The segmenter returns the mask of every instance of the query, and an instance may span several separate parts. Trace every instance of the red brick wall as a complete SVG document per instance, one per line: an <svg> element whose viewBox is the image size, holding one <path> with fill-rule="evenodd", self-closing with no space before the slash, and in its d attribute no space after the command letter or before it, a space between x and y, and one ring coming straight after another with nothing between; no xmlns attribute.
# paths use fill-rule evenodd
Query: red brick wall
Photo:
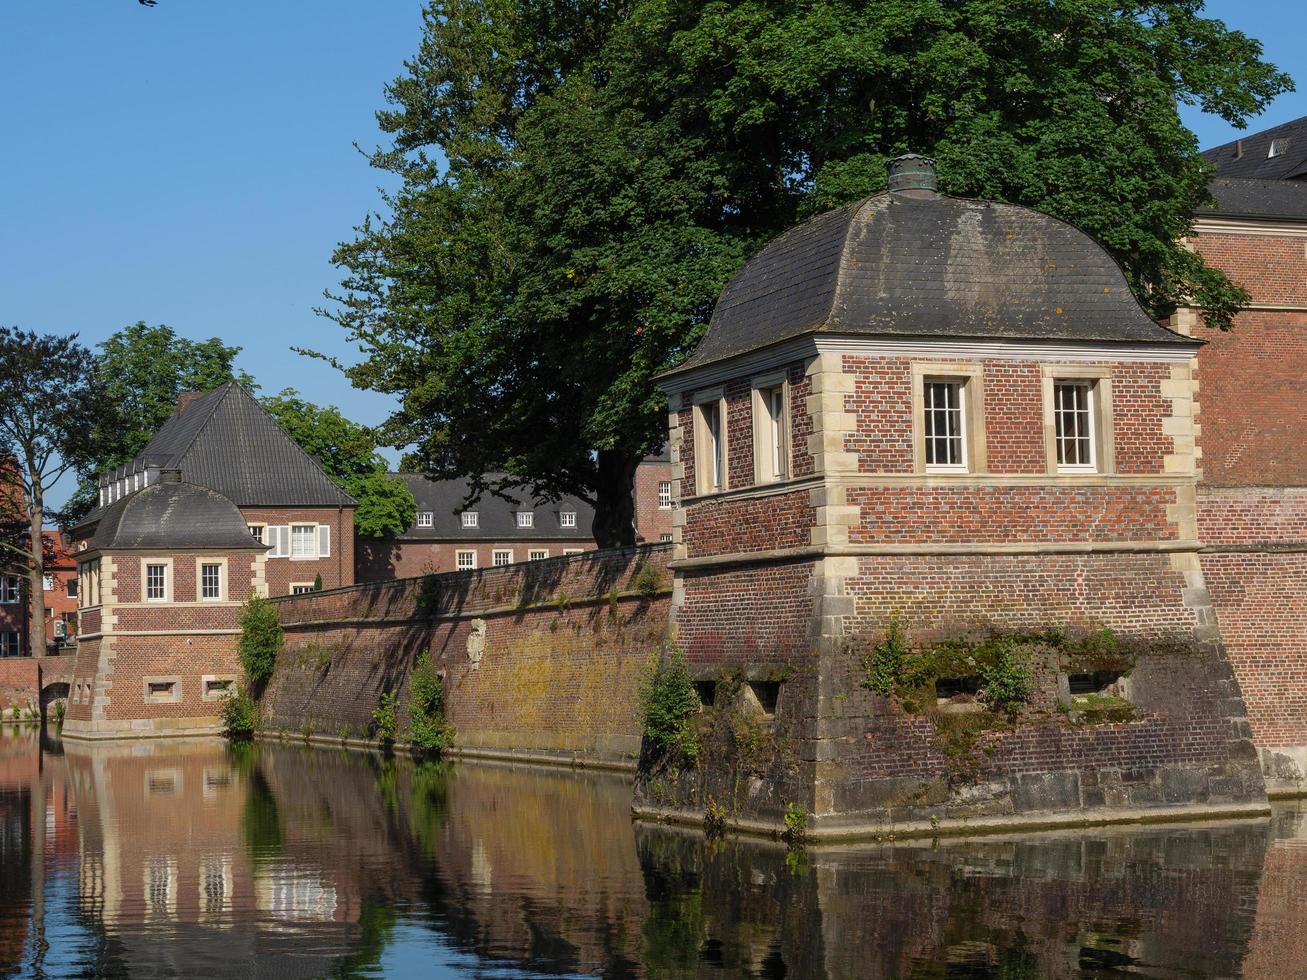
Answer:
<svg viewBox="0 0 1307 980"><path fill-rule="evenodd" d="M734 665L783 662L809 655L815 647L811 634L815 606L810 587L813 570L811 561L761 565L708 572L689 572L684 575L685 596L677 618L677 639L692 663Z"/></svg>
<svg viewBox="0 0 1307 980"><path fill-rule="evenodd" d="M533 541L516 539L505 542L489 542L403 541L392 539L373 539L359 538L356 547L357 570L356 581L363 583L383 582L398 578L410 578L434 572L441 573L456 571L457 552L471 550L476 552L478 569L493 567L493 551L503 549L512 551L515 563L528 561L530 550L547 549L550 558L563 557L564 549L588 552L597 549L593 540L555 540Z"/></svg>
<svg viewBox="0 0 1307 980"><path fill-rule="evenodd" d="M814 512L807 489L784 494L739 500L728 498L704 501L689 509L682 535L690 557L762 551L810 546Z"/></svg>
<svg viewBox="0 0 1307 980"><path fill-rule="evenodd" d="M670 535L673 529L672 507L659 507L659 483L664 482L672 483L672 463L648 461L641 464L636 471L634 494L636 529L640 543L659 543L665 534Z"/></svg>
<svg viewBox="0 0 1307 980"><path fill-rule="evenodd" d="M1304 238L1271 235L1217 234L1195 234L1188 240L1208 263L1217 267L1250 292L1257 305L1307 306L1307 252Z"/></svg>
<svg viewBox="0 0 1307 980"><path fill-rule="evenodd" d="M366 736L383 691L397 690L401 707L407 703L407 675L418 653L428 648L447 678L448 711L462 747L630 763L638 751L639 725L635 701L640 679L666 638L670 573L665 569L670 548L659 546L437 576L430 580L401 580L279 600L287 642L261 707L268 727L330 735ZM644 563L655 567L665 587L652 599L632 591L632 580ZM470 656L468 640L479 620L486 625L480 659ZM406 710L401 709L401 727L408 725Z"/></svg>
<svg viewBox="0 0 1307 980"><path fill-rule="evenodd" d="M11 716L11 708L15 705L24 708L39 703L39 669L36 659L24 657L22 658L0 658L0 709L4 714L4 720L9 720Z"/></svg>
<svg viewBox="0 0 1307 980"><path fill-rule="evenodd" d="M847 501L861 508L860 522L849 530L851 544L923 542L939 543L1002 542L1132 541L1176 538L1176 527L1167 520L1166 507L1177 500L1174 487L1119 486L1049 487L991 486L967 487L879 487L848 490Z"/></svg>
<svg viewBox="0 0 1307 980"><path fill-rule="evenodd" d="M242 514L249 524L288 525L298 523L325 524L331 526L331 553L329 557L313 560L301 560L286 558L269 558L267 564L267 577L270 594L276 596L289 594L291 583L312 583L319 573L322 577L324 589L352 585L355 580L355 559L354 512L352 508L242 508Z"/></svg>

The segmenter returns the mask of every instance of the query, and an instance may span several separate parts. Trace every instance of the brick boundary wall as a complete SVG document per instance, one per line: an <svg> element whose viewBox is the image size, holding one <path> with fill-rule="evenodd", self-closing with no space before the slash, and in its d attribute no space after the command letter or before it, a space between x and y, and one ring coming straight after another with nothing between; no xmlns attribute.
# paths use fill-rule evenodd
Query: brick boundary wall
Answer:
<svg viewBox="0 0 1307 980"><path fill-rule="evenodd" d="M653 545L364 585L275 600L286 638L277 668L261 700L261 726L268 732L339 742L373 738L373 711L386 691L398 693L400 738L408 726L408 676L419 654L428 649L446 684L447 713L456 733L454 753L633 769L641 742L637 705L639 683L668 638L670 586L669 545ZM657 588L640 588L638 578L646 566L656 572Z"/></svg>
<svg viewBox="0 0 1307 980"><path fill-rule="evenodd" d="M15 705L23 709L38 705L40 694L39 667L36 659L28 657L0 659L0 711L3 711L5 721L10 720L10 708Z"/></svg>

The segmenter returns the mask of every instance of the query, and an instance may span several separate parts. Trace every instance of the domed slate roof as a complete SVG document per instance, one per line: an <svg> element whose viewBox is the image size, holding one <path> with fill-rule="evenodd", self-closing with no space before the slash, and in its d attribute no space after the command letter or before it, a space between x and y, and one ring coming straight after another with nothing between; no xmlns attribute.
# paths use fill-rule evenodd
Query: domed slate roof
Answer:
<svg viewBox="0 0 1307 980"><path fill-rule="evenodd" d="M1094 239L1066 223L1024 206L948 197L924 189L905 192L887 192L821 215L783 233L754 256L727 285L717 303L706 335L688 360L672 374L762 348L806 333L1021 341L1197 345L1197 341L1172 332L1153 321L1134 298L1120 266Z"/></svg>
<svg viewBox="0 0 1307 980"><path fill-rule="evenodd" d="M242 514L230 499L211 489L188 483L168 482L164 481L144 488L105 507L101 512L93 535L88 545L88 550L138 549L149 550L188 550L192 549L265 550L266 546L255 541Z"/></svg>

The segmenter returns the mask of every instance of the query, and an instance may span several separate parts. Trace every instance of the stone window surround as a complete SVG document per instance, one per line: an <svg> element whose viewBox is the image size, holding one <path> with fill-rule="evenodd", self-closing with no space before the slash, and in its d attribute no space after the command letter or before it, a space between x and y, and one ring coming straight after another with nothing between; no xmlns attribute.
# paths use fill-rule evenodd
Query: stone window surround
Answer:
<svg viewBox="0 0 1307 980"><path fill-rule="evenodd" d="M984 368L979 362L912 361L911 366L912 395L913 451L913 472L946 479L951 476L966 476L987 471L987 455L984 420ZM924 387L927 378L934 380L958 380L962 382L962 389L967 460L965 470L928 470L925 460L924 401Z"/></svg>
<svg viewBox="0 0 1307 980"><path fill-rule="evenodd" d="M788 368L751 377L751 403L754 451L753 456L754 482L756 486L787 481L791 472L791 394ZM781 473L774 475L770 472L769 460L770 452L763 453L763 449L771 450L770 412L764 398L764 392L778 387L782 390L782 415L780 421L780 435Z"/></svg>
<svg viewBox="0 0 1307 980"><path fill-rule="evenodd" d="M172 602L174 597L174 585L173 560L170 556L166 558L156 557L143 557L140 561L140 585L142 602L154 604ZM152 598L148 596L148 575L150 566L164 566L164 594L162 598Z"/></svg>
<svg viewBox="0 0 1307 980"><path fill-rule="evenodd" d="M455 571L475 570L477 566L476 551L472 549L458 549L455 553ZM460 560L463 555L470 555L470 564L467 565L461 564Z"/></svg>
<svg viewBox="0 0 1307 980"><path fill-rule="evenodd" d="M513 549L494 549L492 552L492 566L497 567L505 567L503 566L514 564L514 553ZM507 556L507 561L502 561L498 560L503 556Z"/></svg>
<svg viewBox="0 0 1307 980"><path fill-rule="evenodd" d="M528 559L532 561L543 560L547 559L550 557L548 549L530 549L528 555Z"/></svg>
<svg viewBox="0 0 1307 980"><path fill-rule="evenodd" d="M693 420L696 495L703 496L724 492L730 488L729 471L729 455L728 410L724 386L720 385L695 392L691 400ZM710 437L704 415L703 406L714 403L717 407L722 472L719 486L714 486L709 483L714 456L710 443Z"/></svg>
<svg viewBox="0 0 1307 980"><path fill-rule="evenodd" d="M182 699L182 689L180 675L147 675L142 678L142 688L144 704L171 704L180 703ZM157 694L150 692L151 684L173 684L171 692L166 694Z"/></svg>
<svg viewBox="0 0 1307 980"><path fill-rule="evenodd" d="M1044 437L1047 472L1051 474L1072 474L1085 471L1078 469L1060 469L1057 461L1056 428L1054 405L1054 388L1057 381L1092 381L1093 385L1091 410L1093 414L1096 468L1094 472L1108 474L1114 472L1114 449L1111 369L1109 365L1072 365L1042 364L1041 372Z"/></svg>
<svg viewBox="0 0 1307 980"><path fill-rule="evenodd" d="M313 591L314 582L290 582L288 585L290 595L304 594ZM296 593L297 588L305 590L304 592Z"/></svg>
<svg viewBox="0 0 1307 980"><path fill-rule="evenodd" d="M222 602L228 600L228 562L227 558L204 557L196 557L195 571L196 591L196 600L207 603ZM207 565L219 565L218 580L218 597L205 597L203 593L203 568Z"/></svg>
<svg viewBox="0 0 1307 980"><path fill-rule="evenodd" d="M201 697L204 702L219 702L224 700L230 695L235 695L237 688L237 677L233 674L210 674L201 676ZM229 682L230 686L226 689L210 694L209 686L211 682Z"/></svg>

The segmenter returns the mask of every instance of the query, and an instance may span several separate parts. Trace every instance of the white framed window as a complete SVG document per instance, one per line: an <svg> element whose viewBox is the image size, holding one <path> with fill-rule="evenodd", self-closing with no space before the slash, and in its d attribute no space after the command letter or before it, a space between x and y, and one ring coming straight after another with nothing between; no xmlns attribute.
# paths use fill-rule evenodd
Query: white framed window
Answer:
<svg viewBox="0 0 1307 980"><path fill-rule="evenodd" d="M0 576L0 603L7 604L19 603L21 599L21 580L19 576L13 575Z"/></svg>
<svg viewBox="0 0 1307 980"><path fill-rule="evenodd" d="M565 548L562 555L566 556L579 555L584 553L584 549L572 548Z"/></svg>
<svg viewBox="0 0 1307 980"><path fill-rule="evenodd" d="M492 553L492 562L495 567L513 565L513 550L496 549Z"/></svg>
<svg viewBox="0 0 1307 980"><path fill-rule="evenodd" d="M66 583L66 597L72 599L76 599L79 594L79 582L77 577L70 577Z"/></svg>
<svg viewBox="0 0 1307 980"><path fill-rule="evenodd" d="M479 515L477 511L465 511L461 513L461 526L464 528L477 528L479 525Z"/></svg>
<svg viewBox="0 0 1307 980"><path fill-rule="evenodd" d="M299 583L290 583L290 595L302 595L314 592L314 583L310 582L306 583L303 582Z"/></svg>
<svg viewBox="0 0 1307 980"><path fill-rule="evenodd" d="M1058 472L1097 472L1097 463L1094 399L1095 385L1093 380L1054 380L1053 400L1054 436Z"/></svg>
<svg viewBox="0 0 1307 980"><path fill-rule="evenodd" d="M223 599L223 562L200 562L200 599L206 601L217 601Z"/></svg>
<svg viewBox="0 0 1307 980"><path fill-rule="evenodd" d="M331 553L331 525L319 524L318 528L317 541L318 557L329 557Z"/></svg>
<svg viewBox="0 0 1307 980"><path fill-rule="evenodd" d="M265 530L264 544L269 547L268 558L290 558L290 527L286 525L268 525Z"/></svg>
<svg viewBox="0 0 1307 980"><path fill-rule="evenodd" d="M476 568L476 552L473 550L458 550L456 553L456 568L459 570L471 570Z"/></svg>
<svg viewBox="0 0 1307 980"><path fill-rule="evenodd" d="M261 544L265 544L265 531L266 525L262 524L248 524L250 533L254 540Z"/></svg>
<svg viewBox="0 0 1307 980"><path fill-rule="evenodd" d="M566 528L575 528L577 525L577 512L563 511L560 514L560 526Z"/></svg>
<svg viewBox="0 0 1307 980"><path fill-rule="evenodd" d="M549 558L549 551L546 549L531 549L529 552L529 560L533 561L542 560Z"/></svg>
<svg viewBox="0 0 1307 980"><path fill-rule="evenodd" d="M787 386L785 375L781 373L753 379L753 404L754 458L755 482L760 484L787 480L789 465L788 440Z"/></svg>
<svg viewBox="0 0 1307 980"><path fill-rule="evenodd" d="M923 385L923 417L922 422L925 441L925 463L927 471L944 472L965 472L968 467L968 453L966 399L966 380L953 378L925 378Z"/></svg>
<svg viewBox="0 0 1307 980"><path fill-rule="evenodd" d="M144 597L146 601L158 602L167 601L168 595L168 574L169 566L165 563L146 563L144 578Z"/></svg>
<svg viewBox="0 0 1307 980"><path fill-rule="evenodd" d="M317 537L318 525L290 525L290 558L295 559L312 559L318 557L317 550Z"/></svg>
<svg viewBox="0 0 1307 980"><path fill-rule="evenodd" d="M433 520L434 516L433 512L417 512L417 527L422 528L429 528L433 527Z"/></svg>
<svg viewBox="0 0 1307 980"><path fill-rule="evenodd" d="M658 485L658 507L661 509L670 509L672 505L672 486L671 481L660 481Z"/></svg>
<svg viewBox="0 0 1307 980"><path fill-rule="evenodd" d="M55 588L55 575L46 572L43 576L43 591L53 591Z"/></svg>
<svg viewBox="0 0 1307 980"><path fill-rule="evenodd" d="M660 535L660 541L665 543L666 542L670 542L674 539L672 533L668 532L662 532Z"/></svg>
<svg viewBox="0 0 1307 980"><path fill-rule="evenodd" d="M697 394L694 409L695 448L694 464L698 494L709 494L724 491L728 486L727 459L726 404L721 388Z"/></svg>
<svg viewBox="0 0 1307 980"><path fill-rule="evenodd" d="M532 528L534 525L534 513L530 511L519 511L517 514L517 528Z"/></svg>

